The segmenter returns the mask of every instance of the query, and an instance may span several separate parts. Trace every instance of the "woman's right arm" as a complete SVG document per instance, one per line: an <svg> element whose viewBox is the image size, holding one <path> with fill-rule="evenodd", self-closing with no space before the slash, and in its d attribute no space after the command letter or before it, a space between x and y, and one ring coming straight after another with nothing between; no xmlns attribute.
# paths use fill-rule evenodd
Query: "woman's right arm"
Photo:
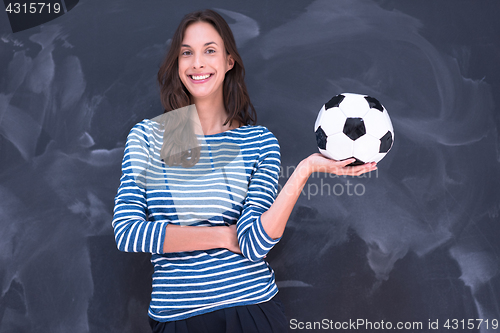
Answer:
<svg viewBox="0 0 500 333"><path fill-rule="evenodd" d="M122 174L117 194L115 198L114 216L112 224L118 249L125 252L134 252L163 253L202 250L217 248L225 248L236 253L240 253L237 239L235 226L208 227L182 226L171 224L167 222L147 221L146 180L146 174L149 158L149 148L148 129L146 123L139 123L131 130L127 139L122 166Z"/></svg>
<svg viewBox="0 0 500 333"><path fill-rule="evenodd" d="M225 248L236 253L241 253L238 243L236 228L236 225L215 227L183 226L169 224L166 228L165 238L163 248L163 253L200 250L206 250L216 248Z"/></svg>

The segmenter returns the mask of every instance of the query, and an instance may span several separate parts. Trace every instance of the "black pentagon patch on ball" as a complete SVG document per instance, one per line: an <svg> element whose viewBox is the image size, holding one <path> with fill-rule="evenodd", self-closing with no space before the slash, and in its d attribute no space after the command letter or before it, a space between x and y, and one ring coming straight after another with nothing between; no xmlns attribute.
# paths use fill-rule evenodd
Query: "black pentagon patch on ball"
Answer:
<svg viewBox="0 0 500 333"><path fill-rule="evenodd" d="M380 140L381 142L379 152L382 153L387 153L390 149L392 147L393 141L392 134L389 130Z"/></svg>
<svg viewBox="0 0 500 333"><path fill-rule="evenodd" d="M338 107L341 102L342 102L345 97L345 96L340 94L335 96L331 99L325 105L325 110L327 110L334 107Z"/></svg>
<svg viewBox="0 0 500 333"><path fill-rule="evenodd" d="M349 137L353 141L366 134L366 129L362 118L347 118L343 129L343 133Z"/></svg>
<svg viewBox="0 0 500 333"><path fill-rule="evenodd" d="M364 97L368 103L371 109L372 108L373 108L377 109L382 112L384 108L378 100L374 98L369 96L366 96Z"/></svg>
<svg viewBox="0 0 500 333"><path fill-rule="evenodd" d="M327 136L326 134L320 126L316 131L315 133L316 135L317 144L318 148L325 150L326 148L326 144Z"/></svg>

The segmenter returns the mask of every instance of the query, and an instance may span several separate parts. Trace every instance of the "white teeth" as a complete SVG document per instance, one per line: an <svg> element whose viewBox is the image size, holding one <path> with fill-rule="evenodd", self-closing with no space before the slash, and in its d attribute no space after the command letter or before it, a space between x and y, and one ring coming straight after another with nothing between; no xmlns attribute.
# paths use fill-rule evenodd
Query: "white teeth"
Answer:
<svg viewBox="0 0 500 333"><path fill-rule="evenodd" d="M207 78L210 77L210 74L206 74L208 75L197 76L191 75L191 78L195 80L202 80Z"/></svg>

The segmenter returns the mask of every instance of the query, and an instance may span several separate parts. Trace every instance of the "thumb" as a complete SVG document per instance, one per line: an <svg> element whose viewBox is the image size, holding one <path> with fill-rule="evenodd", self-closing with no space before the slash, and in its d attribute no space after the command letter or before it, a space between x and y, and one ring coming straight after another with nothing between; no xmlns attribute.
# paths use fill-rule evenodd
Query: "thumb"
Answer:
<svg viewBox="0 0 500 333"><path fill-rule="evenodd" d="M347 159L340 162L342 162L342 166L344 167L352 163L356 162L356 159L354 158L349 158Z"/></svg>

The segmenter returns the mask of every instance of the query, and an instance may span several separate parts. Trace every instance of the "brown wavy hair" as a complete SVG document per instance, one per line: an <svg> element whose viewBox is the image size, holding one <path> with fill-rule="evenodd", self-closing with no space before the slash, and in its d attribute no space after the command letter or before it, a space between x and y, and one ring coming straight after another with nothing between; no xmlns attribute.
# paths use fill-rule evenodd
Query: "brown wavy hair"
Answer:
<svg viewBox="0 0 500 333"><path fill-rule="evenodd" d="M161 101L165 113L192 104L190 94L183 84L178 74L178 59L183 38L186 30L189 25L196 22L206 22L212 25L221 37L224 43L226 53L231 55L235 62L233 68L226 73L223 85L223 96L224 106L228 114L228 117L223 125L230 124L235 120L244 125L255 124L257 119L255 110L250 100L244 80L245 71L241 57L237 50L235 40L231 30L227 23L221 15L214 11L206 8L205 10L197 11L185 15L174 33L169 50L159 69L157 77L160 89Z"/></svg>

